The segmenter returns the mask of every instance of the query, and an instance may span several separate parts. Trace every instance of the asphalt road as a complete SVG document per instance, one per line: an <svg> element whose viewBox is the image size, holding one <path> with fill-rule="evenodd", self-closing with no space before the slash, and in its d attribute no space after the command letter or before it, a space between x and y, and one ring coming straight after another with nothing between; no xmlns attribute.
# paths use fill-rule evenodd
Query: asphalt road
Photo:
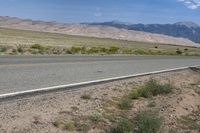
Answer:
<svg viewBox="0 0 200 133"><path fill-rule="evenodd" d="M107 78L130 75L131 74L136 74L161 70L170 69L187 66L200 65L200 57L158 57L136 56L0 56L0 94L3 94L15 92L35 89L54 86L63 85L72 83L76 83Z"/></svg>

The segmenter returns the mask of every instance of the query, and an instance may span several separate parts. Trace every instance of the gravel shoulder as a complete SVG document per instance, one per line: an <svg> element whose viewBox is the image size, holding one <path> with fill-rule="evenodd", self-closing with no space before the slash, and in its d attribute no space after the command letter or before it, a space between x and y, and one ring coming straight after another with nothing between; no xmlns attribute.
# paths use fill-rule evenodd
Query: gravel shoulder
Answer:
<svg viewBox="0 0 200 133"><path fill-rule="evenodd" d="M200 103L200 71L197 69L194 70L189 69L178 71L152 75L148 76L138 77L126 80L116 81L108 83L86 87L74 90L68 91L56 92L47 94L43 94L19 99L5 101L1 101L0 108L0 132L4 133L42 133L46 132L50 133L77 132L82 132L76 130L70 131L65 129L62 124L59 127L55 125L55 121L58 120L63 123L69 119L80 122L87 123L89 117L96 112L100 112L101 114L110 113L116 114L120 112L111 105L107 106L107 105L128 94L130 90L137 86L142 85L150 79L154 79L162 83L170 82L175 88L171 94L155 96L149 99L145 98L141 98L130 101L134 106L130 110L125 113L128 115L134 115L142 108L147 108L150 103L154 102L156 107L164 119L164 132L190 132L199 133L200 128L191 129L185 125L181 125L178 120L185 116L191 115L194 111L199 111ZM111 120L104 117L104 120L98 123L92 123L87 131L91 133L106 132L106 130L111 124ZM200 120L199 116L196 116L195 120L199 122Z"/></svg>

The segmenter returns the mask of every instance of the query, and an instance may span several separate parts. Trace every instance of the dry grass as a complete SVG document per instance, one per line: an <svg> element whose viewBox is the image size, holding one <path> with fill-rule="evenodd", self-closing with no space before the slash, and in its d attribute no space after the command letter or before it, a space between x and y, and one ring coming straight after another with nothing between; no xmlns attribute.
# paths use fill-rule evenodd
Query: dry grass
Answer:
<svg viewBox="0 0 200 133"><path fill-rule="evenodd" d="M200 55L197 53L200 53L200 48L180 46L163 44L159 44L140 42L128 41L109 39L103 39L92 37L87 37L67 35L63 34L51 33L40 32L20 30L6 29L0 28L0 46L2 46L1 50L0 48L0 54L3 50L5 53L5 46L11 46L13 47L20 46L24 46L32 48L30 53L33 52L37 53L39 48L39 53L41 54L47 50L51 50L50 48L48 49L48 47L53 47L59 50L49 53L51 54L55 52L57 54L62 53L61 49L65 48L66 49L71 48L69 52L73 52L73 47L78 48L78 47L82 48L86 47L87 48L91 48L86 52L90 54L96 53L96 51L100 51L107 54L119 53L124 54L131 54L154 55L178 55L181 51L182 55ZM78 49L80 53L84 54L84 49ZM20 49L18 52L22 51L23 49L20 47ZM34 44L38 44L42 47L38 47L38 46ZM77 48L76 50L75 48L75 53L77 52ZM67 54L67 50L66 52L63 52L63 53ZM179 52L177 54L177 48ZM83 50L82 52L80 51Z"/></svg>

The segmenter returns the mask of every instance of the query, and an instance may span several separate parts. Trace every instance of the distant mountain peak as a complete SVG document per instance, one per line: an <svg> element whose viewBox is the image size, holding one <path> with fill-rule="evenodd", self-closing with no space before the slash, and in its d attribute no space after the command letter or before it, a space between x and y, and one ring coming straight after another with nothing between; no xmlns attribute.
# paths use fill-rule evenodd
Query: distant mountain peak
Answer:
<svg viewBox="0 0 200 133"><path fill-rule="evenodd" d="M113 20L110 22L115 23L124 23L121 21L117 20Z"/></svg>
<svg viewBox="0 0 200 133"><path fill-rule="evenodd" d="M184 38L185 38L197 43L200 43L200 25L197 24L193 22L189 21L185 21L179 22L172 24L140 24L142 23L136 24L129 24L119 21L114 20L114 21L105 22L99 23L89 23L89 25L96 25L105 26L109 26L117 28L130 30L147 32L151 33L162 34L175 37Z"/></svg>
<svg viewBox="0 0 200 133"><path fill-rule="evenodd" d="M130 23L118 20L114 20L110 22L113 22L111 23L120 24L130 24Z"/></svg>
<svg viewBox="0 0 200 133"><path fill-rule="evenodd" d="M189 28L195 28L200 27L200 25L197 24L193 22L189 21L181 21L183 22L179 22L175 23L175 25L179 25L188 27Z"/></svg>
<svg viewBox="0 0 200 133"><path fill-rule="evenodd" d="M118 20L113 20L109 22L106 23L118 24L129 25L133 24L131 23Z"/></svg>
<svg viewBox="0 0 200 133"><path fill-rule="evenodd" d="M109 21L110 22L92 23L81 23L77 25L78 24L68 24L53 22L46 22L35 20L26 19L22 19L14 17L4 16L0 16L0 27L7 28L19 29L30 30L39 31L52 32L69 34L76 35L86 35L95 36L91 34L93 34L97 37L111 38L115 39L133 40L134 41L138 40L137 36L133 36L139 34L143 41L145 38L147 42L152 41L150 42L169 43L174 44L174 42L176 42L175 44L179 44L183 42L187 45L187 43L189 44L193 44L193 42L200 43L200 27L199 25L192 22L180 22L173 24L132 24L117 20ZM115 27L115 29L110 28L106 29L108 26L113 27ZM112 35L114 31L116 34L115 38ZM91 30L94 32L87 32L87 30ZM84 31L80 34L79 32L80 30ZM186 40L181 41L183 37L184 39L185 37ZM166 42L161 41L166 39ZM169 35L173 37L170 39ZM185 25L183 26L177 26L179 25ZM146 37L150 35L152 36L150 37ZM160 35L162 39L159 39ZM148 34L150 33L155 33L153 34ZM81 24L85 24L86 25L81 25ZM122 36L121 32L123 32ZM187 40L188 39L192 41ZM136 32L139 31L141 32ZM143 34L145 35L140 35ZM163 36L166 35L168 36ZM177 38L172 38L175 37Z"/></svg>

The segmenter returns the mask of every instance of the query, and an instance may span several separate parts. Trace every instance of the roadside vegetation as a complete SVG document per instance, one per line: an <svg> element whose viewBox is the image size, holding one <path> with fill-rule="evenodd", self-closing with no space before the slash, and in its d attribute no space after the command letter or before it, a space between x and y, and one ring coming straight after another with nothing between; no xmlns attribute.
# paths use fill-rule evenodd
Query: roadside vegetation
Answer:
<svg viewBox="0 0 200 133"><path fill-rule="evenodd" d="M132 108L131 102L130 99L129 100L126 96L125 98L122 98L119 103L118 105L119 109L124 110L128 110Z"/></svg>
<svg viewBox="0 0 200 133"><path fill-rule="evenodd" d="M81 98L87 100L91 99L91 94L87 93L85 93L81 95Z"/></svg>
<svg viewBox="0 0 200 133"><path fill-rule="evenodd" d="M171 93L174 88L170 83L161 84L157 80L151 79L145 83L144 84L144 85L132 88L128 94L121 97L116 97L112 99L114 100L109 101L105 101L105 103L103 107L103 110L94 112L90 115L83 118L75 119L72 121L63 122L63 124L59 124L59 121L54 122L53 125L57 128L61 128L63 127L59 125L64 125L65 123L65 130L72 131L86 132L90 129L96 127L108 133L158 133L163 131L163 126L164 118L160 115L159 111L156 107L156 103L155 102L151 102L145 107L147 108L141 108L136 114L132 114L132 109L134 109L134 102L141 97L150 99L151 98L158 95L165 95ZM82 99L91 99L91 94L83 93L81 96ZM82 125L80 129L80 121L84 121L86 125Z"/></svg>
<svg viewBox="0 0 200 133"><path fill-rule="evenodd" d="M14 55L52 55L77 54L81 54L94 55L92 54L100 55L117 54L140 55L173 55L200 56L200 48L192 47L163 44L150 43L119 40L111 39L107 39L91 37L75 36L62 34L52 33L47 33L21 30L7 29L0 28L0 55L9 55L7 54Z"/></svg>
<svg viewBox="0 0 200 133"><path fill-rule="evenodd" d="M167 94L172 92L173 87L170 83L162 84L158 83L158 81L152 79L150 80L149 81L145 83L145 85L132 90L129 94L129 97L132 99L137 99L141 97L147 98L151 98L152 96L156 96L162 94Z"/></svg>
<svg viewBox="0 0 200 133"><path fill-rule="evenodd" d="M116 124L116 125L111 128L110 132L113 133L155 133L162 132L162 130L163 122L162 117L160 117L158 112L154 110L143 110L139 112L138 112L134 118L133 119L121 118Z"/></svg>
<svg viewBox="0 0 200 133"><path fill-rule="evenodd" d="M3 55L48 55L68 55L66 54L73 55L113 55L117 54L124 55L162 55L181 56L200 56L200 52L189 52L183 49L179 49L172 51L158 50L160 51L154 50L144 50L142 49L138 50L133 48L129 48L113 46L108 47L96 46L87 46L89 47L84 46L80 46L64 47L49 46L38 44L34 44L32 45L24 45L8 46L10 47L4 46L0 46L0 54Z"/></svg>

